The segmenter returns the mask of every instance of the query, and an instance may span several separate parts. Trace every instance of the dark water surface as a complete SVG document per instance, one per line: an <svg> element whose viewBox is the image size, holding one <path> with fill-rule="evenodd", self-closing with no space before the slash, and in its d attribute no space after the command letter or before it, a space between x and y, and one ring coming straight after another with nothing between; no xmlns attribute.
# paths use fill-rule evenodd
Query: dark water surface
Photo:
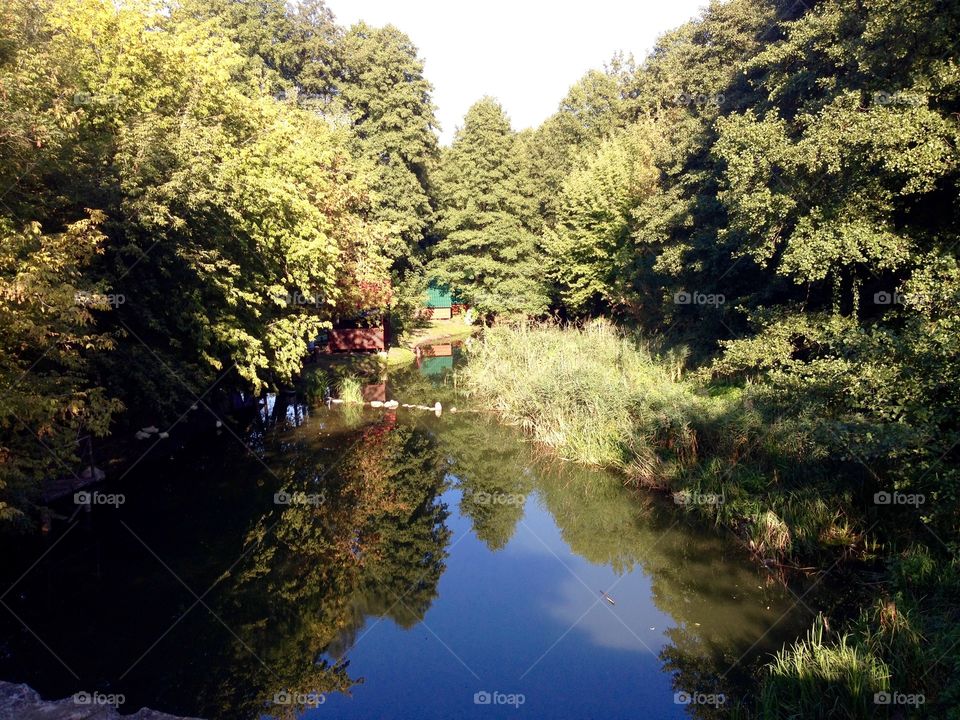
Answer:
<svg viewBox="0 0 960 720"><path fill-rule="evenodd" d="M810 619L791 593L748 559L728 538L694 528L668 502L630 493L617 476L547 461L510 429L499 426L454 393L445 348L415 369L371 381L364 394L426 405L443 402L443 414L401 408L395 411L273 398L251 429L228 429L178 454L158 444L121 483L98 488L103 493L123 493L124 503L79 512L67 501L50 536L5 551L0 619L0 679L28 683L47 698L61 698L82 690L124 695L123 713L143 707L204 718L304 717L311 718L646 718L711 717L737 702L750 667L805 628Z"/></svg>

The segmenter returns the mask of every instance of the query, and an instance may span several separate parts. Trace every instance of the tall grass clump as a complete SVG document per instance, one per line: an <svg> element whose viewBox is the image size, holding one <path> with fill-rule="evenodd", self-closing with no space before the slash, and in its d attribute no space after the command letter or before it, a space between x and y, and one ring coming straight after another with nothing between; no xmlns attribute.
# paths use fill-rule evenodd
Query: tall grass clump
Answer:
<svg viewBox="0 0 960 720"><path fill-rule="evenodd" d="M692 399L691 391L672 377L645 348L624 337L608 322L594 321L580 328L551 325L503 326L487 329L482 341L474 344L462 377L467 393L488 404L504 421L519 426L537 441L555 449L562 457L583 463L632 470L654 477L661 472L664 461L654 450L659 445L671 448L678 457L697 452L687 413Z"/></svg>
<svg viewBox="0 0 960 720"><path fill-rule="evenodd" d="M867 648L857 643L848 635L835 637L830 633L822 616L818 616L806 637L781 650L767 667L767 674L762 687L759 716L767 720L786 718L802 718L809 720L842 718L866 720L877 716L877 706L874 701L874 693L889 691L890 672L884 661Z"/></svg>
<svg viewBox="0 0 960 720"><path fill-rule="evenodd" d="M346 403L363 403L362 389L362 385L359 379L355 377L347 375L340 378L336 384L338 398L343 400Z"/></svg>

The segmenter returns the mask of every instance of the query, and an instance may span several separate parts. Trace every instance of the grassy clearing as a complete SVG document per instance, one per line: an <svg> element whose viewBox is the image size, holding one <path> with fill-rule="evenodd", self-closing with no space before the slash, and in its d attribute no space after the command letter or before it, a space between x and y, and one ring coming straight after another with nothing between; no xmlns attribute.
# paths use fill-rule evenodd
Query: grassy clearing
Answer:
<svg viewBox="0 0 960 720"><path fill-rule="evenodd" d="M456 316L448 320L430 320L426 325L411 332L404 340L404 344L412 348L418 345L428 344L443 340L451 340L464 339L475 333L478 329L478 325L464 323L463 316Z"/></svg>
<svg viewBox="0 0 960 720"><path fill-rule="evenodd" d="M390 347L385 365L389 368L393 368L404 367L411 364L416 360L416 356L413 351L406 347Z"/></svg>

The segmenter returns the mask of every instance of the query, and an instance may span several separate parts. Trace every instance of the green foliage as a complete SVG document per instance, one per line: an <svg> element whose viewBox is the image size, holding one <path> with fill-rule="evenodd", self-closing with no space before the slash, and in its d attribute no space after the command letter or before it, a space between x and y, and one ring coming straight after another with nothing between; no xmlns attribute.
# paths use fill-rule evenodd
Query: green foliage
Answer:
<svg viewBox="0 0 960 720"><path fill-rule="evenodd" d="M363 402L362 391L362 385L359 379L353 376L345 376L340 378L337 384L337 397L345 402L354 404Z"/></svg>
<svg viewBox="0 0 960 720"><path fill-rule="evenodd" d="M16 3L4 9L0 86L5 98L0 114L0 177L5 191L0 216L8 357L3 370L11 385L23 375L39 413L11 405L20 422L8 414L0 444L12 458L3 514L27 502L45 476L71 474L78 435L107 433L120 399L140 421L176 420L196 398L220 385L261 389L289 383L300 370L306 345L335 314L364 306L369 290L388 284L390 259L382 253L386 229L366 219L371 205L364 159L353 157L351 132L315 112L274 96L277 87L290 84L306 60L300 43L331 35L322 6L305 6L292 16L282 4L188 4L170 13L148 4L115 5L97 0L74 3ZM42 446L56 436L58 450L51 455Z"/></svg>
<svg viewBox="0 0 960 720"><path fill-rule="evenodd" d="M76 221L60 233L44 233L38 222L16 232L5 219L0 218L0 339L5 350L0 357L0 383L5 391L0 417L0 521L24 528L30 524L23 510L37 500L37 484L48 475L64 473L77 458L82 435L106 435L112 414L122 409L120 402L110 397L103 387L90 383L90 355L114 348L114 339L94 328L94 313L109 311L109 301L101 288L84 277L85 270L102 245L102 214L94 211L89 219Z"/></svg>
<svg viewBox="0 0 960 720"><path fill-rule="evenodd" d="M471 107L451 146L443 155L437 178L439 217L437 228L443 239L433 248L434 260L429 269L433 276L483 313L526 316L542 314L546 309L547 299L540 279L540 253L534 236L525 220L531 213L528 200L523 193L516 138L500 105L492 98L485 98Z"/></svg>
<svg viewBox="0 0 960 720"><path fill-rule="evenodd" d="M806 638L779 652L769 667L761 701L763 718L845 718L866 720L875 717L877 710L873 693L889 691L889 670L885 664L845 635L831 641L823 617L818 617Z"/></svg>
<svg viewBox="0 0 960 720"><path fill-rule="evenodd" d="M560 190L556 223L544 233L543 244L549 259L549 272L564 305L573 312L602 311L629 301L632 291L621 268L632 265L634 251L630 233L631 209L655 191L658 174L653 162L656 129L651 125L638 123L601 143L595 153L586 155L581 166L573 170L565 179Z"/></svg>
<svg viewBox="0 0 960 720"><path fill-rule="evenodd" d="M352 121L356 153L371 164L372 219L385 225L387 242L382 251L398 266L418 265L417 248L423 241L433 211L428 193L428 174L438 155L437 140L433 130L438 126L431 98L432 87L423 75L423 65L411 40L394 26L378 29L361 23L349 29L341 42L342 76L338 82L339 98Z"/></svg>
<svg viewBox="0 0 960 720"><path fill-rule="evenodd" d="M646 463L660 464L654 453L658 440L682 436L688 423L684 415L692 396L688 387L674 382L650 354L638 348L607 323L594 320L582 329L545 326L495 327L487 330L482 339L470 348L470 361L462 373L466 391L483 399L508 422L520 426L537 441L555 449L564 458L586 463L636 471Z"/></svg>
<svg viewBox="0 0 960 720"><path fill-rule="evenodd" d="M592 69L573 85L559 105L558 110L535 130L527 134L523 149L523 162L528 168L530 194L536 203L539 217L548 228L555 222L559 208L558 195L567 176L583 156L596 149L599 143L626 125L625 111L628 89L625 85L634 69L632 61L616 56L604 72Z"/></svg>
<svg viewBox="0 0 960 720"><path fill-rule="evenodd" d="M917 575L945 575L958 548L960 366L958 224L960 217L960 127L957 122L960 6L931 0L830 0L808 4L774 0L712 2L700 17L664 36L641 66L620 63L577 84L564 108L525 140L524 161L533 169L541 243L550 254L550 294L563 315L614 314L703 363L673 409L645 426L641 412L607 396L592 365L596 347L582 348L573 373L553 361L564 353L534 334L535 355L494 335L479 351L484 373L470 378L509 418L582 460L602 456L647 484L726 496L714 519L737 530L755 553L776 561L889 554L902 545L928 548L927 561L910 560ZM819 637L781 654L767 686L764 709L768 716L871 716L875 709L867 692L888 669L901 682L952 708L958 694L946 675L956 653L941 643L941 656L917 653L918 642L955 624L956 585L909 594L903 582L896 617L873 613L847 639ZM870 502L875 491L922 494L924 505L889 516ZM590 436L604 420L573 391L582 381L615 421L606 436ZM713 306L681 301L684 292L724 297ZM936 664L943 691L913 668ZM598 351L615 387L621 363ZM631 133L650 139L640 147L617 151ZM631 189L630 172L649 179L641 192ZM538 372L544 365L557 378L555 387ZM594 420L582 429L572 417Z"/></svg>

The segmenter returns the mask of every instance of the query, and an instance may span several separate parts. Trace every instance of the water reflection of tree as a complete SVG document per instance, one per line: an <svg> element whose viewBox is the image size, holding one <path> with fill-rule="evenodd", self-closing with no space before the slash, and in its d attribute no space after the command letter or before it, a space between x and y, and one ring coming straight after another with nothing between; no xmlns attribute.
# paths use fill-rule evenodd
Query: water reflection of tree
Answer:
<svg viewBox="0 0 960 720"><path fill-rule="evenodd" d="M541 464L536 476L535 488L573 551L592 562L611 566L619 575L639 567L650 578L654 605L671 616L676 625L667 631L669 642L660 653L665 669L672 672L675 689L708 694L723 693L731 704L743 693L752 663L798 631L801 623L786 621L764 638L766 631L790 605L789 591L766 577L763 570L754 567L730 542L705 529L692 528L660 500L630 492L610 476L580 468ZM692 716L710 718L730 709L691 704L688 709Z"/></svg>
<svg viewBox="0 0 960 720"><path fill-rule="evenodd" d="M429 433L396 426L390 415L353 437L336 437L334 445L351 448L336 464L330 448L299 437L282 439L283 455L273 464L280 481L271 491L286 490L294 500L261 517L246 539L247 556L232 570L232 584L222 609L236 638L225 661L231 668L228 679L205 691L203 704L223 717L254 717L265 710L279 717L296 713L297 706L270 706L277 692L288 691L292 696L347 691L356 682L347 675L347 663L328 658L342 657L369 615L386 614L407 628L420 621L436 595L450 533L444 525L448 510L436 500L443 483L443 462Z"/></svg>
<svg viewBox="0 0 960 720"><path fill-rule="evenodd" d="M771 581L731 544L708 530L692 528L660 498L628 491L615 475L559 461L522 440L515 429L503 427L475 414L444 417L438 439L451 465L450 470L464 493L459 510L472 521L475 534L495 551L508 543L522 517L522 508L516 505L474 503L470 496L479 493L527 494L535 491L573 552L592 563L611 567L618 575L640 569L651 579L654 604L673 618L677 625L666 632L669 639L660 656L666 670L673 672L675 689L705 693L724 693L732 705L741 694L752 663L793 635L803 623L786 619L744 658L737 661L787 608L791 596L783 587ZM712 717L716 708L692 705L687 709L696 717Z"/></svg>
<svg viewBox="0 0 960 720"><path fill-rule="evenodd" d="M399 427L382 436L376 453L367 451L353 454L345 475L360 477L388 494L381 501L380 511L370 515L358 534L362 573L354 594L354 603L364 614L388 615L403 627L411 627L422 619L436 595L436 588L445 566L446 549L451 534L444 524L449 514L445 505L437 500L444 483L444 464L433 435L416 428ZM375 488L370 488L368 495L375 497Z"/></svg>
<svg viewBox="0 0 960 720"><path fill-rule="evenodd" d="M523 514L523 504L513 501L505 496L526 495L530 488L530 452L515 431L474 413L455 413L452 409L465 400L455 392L453 376L449 373L433 376L421 375L415 368L396 373L391 382L402 401L432 406L438 400L444 409L440 419L428 414L418 417L417 424L433 438L445 460L446 470L461 491L460 513L471 520L474 532L492 550L500 549L510 541ZM482 502L488 496L491 502Z"/></svg>
<svg viewBox="0 0 960 720"><path fill-rule="evenodd" d="M450 534L445 525L447 508L437 500L447 475L463 491L460 512L471 520L475 532L493 551L507 545L523 516L523 506L514 502L476 502L475 497L524 496L536 492L575 554L624 574L639 568L651 578L654 603L677 621L660 656L678 689L726 693L732 702L737 696L738 674L727 670L783 610L785 591L774 585L757 594L761 578L740 556L724 557L732 548L712 534L675 526L678 516L653 500L631 495L613 476L548 460L511 430L473 413L450 414L449 408L460 401L449 386L420 380L400 386L400 400L428 404L441 399L446 410L440 418L425 413L400 426L389 412L358 433L346 423L345 435L336 433L341 411L318 409L317 419L327 427L323 435L291 433L281 440L272 464L286 489L310 494L326 488L324 507L287 506L262 519L248 539L252 554L234 573L238 581L230 602L245 620L237 634L270 666L269 672L252 659L231 661L243 669L232 682L254 690L230 688L221 693L223 699L241 697L251 710L282 688L299 692L348 690L353 682L336 659L345 657L369 616L387 616L405 628L420 622L435 597ZM325 475L339 449L357 443L329 475ZM785 633L775 632L755 652L771 648ZM691 706L692 713L707 718L709 708ZM234 654L245 655L238 642Z"/></svg>
<svg viewBox="0 0 960 720"><path fill-rule="evenodd" d="M438 435L449 465L447 470L456 480L462 495L459 507L461 514L471 519L474 532L491 550L497 550L505 546L513 536L524 512L522 498L529 494L532 484L529 452L517 439L511 430L471 415L462 415L444 419L443 432Z"/></svg>

